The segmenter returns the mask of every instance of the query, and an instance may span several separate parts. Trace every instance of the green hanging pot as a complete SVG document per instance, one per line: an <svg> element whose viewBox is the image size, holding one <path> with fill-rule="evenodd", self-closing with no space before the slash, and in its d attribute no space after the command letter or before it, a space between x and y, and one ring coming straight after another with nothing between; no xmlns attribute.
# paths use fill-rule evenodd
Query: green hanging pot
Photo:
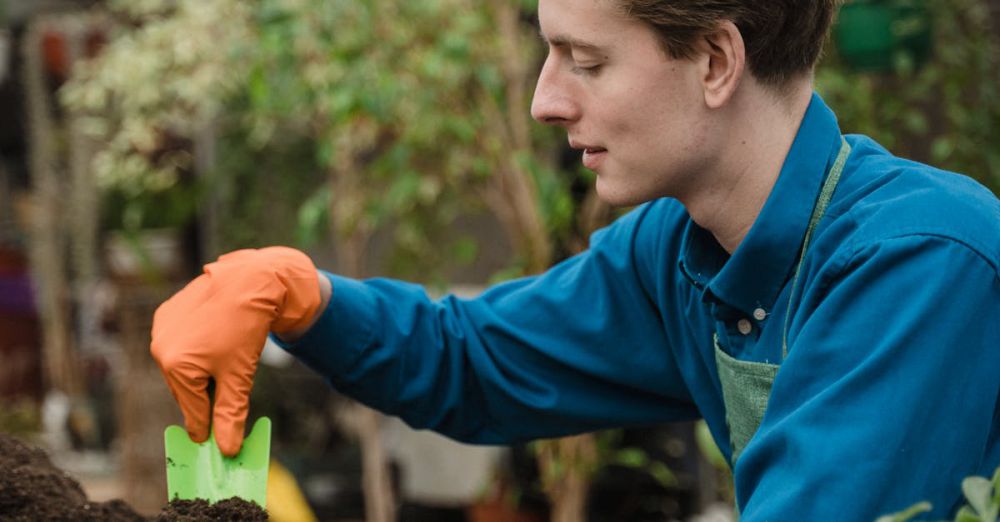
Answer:
<svg viewBox="0 0 1000 522"><path fill-rule="evenodd" d="M833 32L834 43L841 58L850 66L858 70L875 71L892 71L900 53L906 53L917 67L928 59L931 53L931 18L925 0L848 0L841 8Z"/></svg>

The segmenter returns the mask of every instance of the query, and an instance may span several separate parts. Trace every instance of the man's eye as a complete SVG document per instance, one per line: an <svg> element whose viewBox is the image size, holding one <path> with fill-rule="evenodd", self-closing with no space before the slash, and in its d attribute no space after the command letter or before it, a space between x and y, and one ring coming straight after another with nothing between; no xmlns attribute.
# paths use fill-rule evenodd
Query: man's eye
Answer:
<svg viewBox="0 0 1000 522"><path fill-rule="evenodd" d="M571 70L574 74L587 75L593 75L597 74L600 70L602 64L598 64L594 65L588 66L583 66L577 65L573 66Z"/></svg>

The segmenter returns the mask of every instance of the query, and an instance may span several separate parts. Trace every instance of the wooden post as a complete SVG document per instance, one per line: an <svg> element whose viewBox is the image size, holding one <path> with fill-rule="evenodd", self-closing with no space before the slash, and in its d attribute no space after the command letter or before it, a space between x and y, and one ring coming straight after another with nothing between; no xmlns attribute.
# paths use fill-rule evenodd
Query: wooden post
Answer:
<svg viewBox="0 0 1000 522"><path fill-rule="evenodd" d="M119 290L117 311L122 352L122 360L116 382L124 491L124 500L140 512L153 514L160 511L167 501L164 442L163 431L170 424L183 424L183 420L157 365L149 353L152 318L156 307L170 295L172 289L123 284L118 285Z"/></svg>
<svg viewBox="0 0 1000 522"><path fill-rule="evenodd" d="M42 36L49 26L44 19L28 26L24 39L24 76L29 126L30 169L32 184L32 210L29 240L29 252L34 280L38 288L38 307L42 322L43 344L43 366L47 386L61 391L71 397L82 396L83 385L77 362L72 331L70 280L65 262L67 255L67 239L63 233L67 226L65 221L66 191L65 166L60 162L55 140L58 129L52 111L52 99L47 85L45 64L42 55Z"/></svg>

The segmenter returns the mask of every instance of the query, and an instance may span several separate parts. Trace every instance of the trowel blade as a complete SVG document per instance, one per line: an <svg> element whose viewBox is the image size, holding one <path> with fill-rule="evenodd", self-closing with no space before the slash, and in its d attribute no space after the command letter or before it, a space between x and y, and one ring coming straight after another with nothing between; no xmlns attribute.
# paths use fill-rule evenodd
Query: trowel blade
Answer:
<svg viewBox="0 0 1000 522"><path fill-rule="evenodd" d="M223 456L215 442L214 431L204 443L192 442L184 428L176 425L168 426L164 432L168 493L169 500L179 499L190 500L201 498L213 503L235 496L258 504L266 509L266 498L271 432L271 420L262 416L255 423L249 435L245 438L239 454L231 458Z"/></svg>

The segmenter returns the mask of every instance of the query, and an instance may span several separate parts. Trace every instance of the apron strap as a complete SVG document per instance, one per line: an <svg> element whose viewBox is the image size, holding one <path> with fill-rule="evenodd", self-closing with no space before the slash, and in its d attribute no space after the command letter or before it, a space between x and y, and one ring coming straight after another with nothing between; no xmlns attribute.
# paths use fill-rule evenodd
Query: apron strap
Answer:
<svg viewBox="0 0 1000 522"><path fill-rule="evenodd" d="M812 235L818 223L824 215L840 179L845 163L852 149L845 139L841 136L841 146L837 157L822 187L817 201L815 205L806 231L795 272L785 317L782 338L782 360L788 356L787 336L792 309L792 304L795 300L798 287L800 274Z"/></svg>

